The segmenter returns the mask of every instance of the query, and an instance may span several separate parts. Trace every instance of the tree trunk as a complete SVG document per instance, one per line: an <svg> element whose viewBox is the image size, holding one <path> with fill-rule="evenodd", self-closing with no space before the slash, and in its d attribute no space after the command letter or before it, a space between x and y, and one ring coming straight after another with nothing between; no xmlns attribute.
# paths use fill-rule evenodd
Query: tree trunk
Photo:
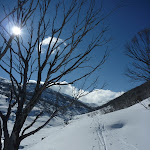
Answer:
<svg viewBox="0 0 150 150"><path fill-rule="evenodd" d="M17 134L13 132L10 137L7 144L5 145L4 150L18 150L19 149L20 141L20 140Z"/></svg>
<svg viewBox="0 0 150 150"><path fill-rule="evenodd" d="M0 121L0 150L2 150L2 132L1 123L1 119Z"/></svg>

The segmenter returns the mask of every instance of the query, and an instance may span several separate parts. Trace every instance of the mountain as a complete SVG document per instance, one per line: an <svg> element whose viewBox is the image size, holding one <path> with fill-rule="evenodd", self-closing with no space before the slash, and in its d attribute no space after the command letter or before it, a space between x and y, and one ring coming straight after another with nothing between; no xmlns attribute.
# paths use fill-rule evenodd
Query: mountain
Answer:
<svg viewBox="0 0 150 150"><path fill-rule="evenodd" d="M82 101L75 100L70 96L65 95L55 91L49 88L47 88L42 94L42 95L38 103L31 113L30 116L34 116L36 112L36 114L40 111L42 110L43 111L48 115L52 115L50 114L57 108L55 107L60 107L69 105L73 100L73 105L72 105L69 107L67 107L60 112L56 115L64 120L70 120L73 116L90 112L91 111L93 111L92 107L89 106L81 102ZM2 78L0 78L0 94L9 97L10 95L11 83L9 80ZM33 93L35 87L35 83L29 83L27 87L27 98L29 101ZM7 98L6 100L8 100Z"/></svg>

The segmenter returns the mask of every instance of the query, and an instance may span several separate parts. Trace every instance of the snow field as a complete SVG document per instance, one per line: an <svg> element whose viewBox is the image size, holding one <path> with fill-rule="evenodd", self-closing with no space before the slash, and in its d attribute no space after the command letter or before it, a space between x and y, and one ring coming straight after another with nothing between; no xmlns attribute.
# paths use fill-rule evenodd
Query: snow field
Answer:
<svg viewBox="0 0 150 150"><path fill-rule="evenodd" d="M142 102L145 105L137 104L126 109L120 110L112 113L101 115L99 111L94 112L74 117L74 120L71 120L68 125L63 125L55 127L49 127L42 130L36 134L23 141L22 144L24 150L148 150L150 146L150 141L149 143L150 135L150 110L145 108L148 104L150 99L148 99Z"/></svg>

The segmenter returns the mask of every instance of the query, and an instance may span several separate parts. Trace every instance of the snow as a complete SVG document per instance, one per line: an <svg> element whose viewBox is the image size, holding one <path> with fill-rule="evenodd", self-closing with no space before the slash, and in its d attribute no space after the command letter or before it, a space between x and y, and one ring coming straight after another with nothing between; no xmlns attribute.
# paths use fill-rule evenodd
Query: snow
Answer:
<svg viewBox="0 0 150 150"><path fill-rule="evenodd" d="M150 97L140 103L128 108L107 114L103 114L98 110L87 114L81 115L76 116L66 124L62 123L62 119L58 118L54 118L52 122L47 126L41 130L37 133L27 138L21 142L20 150L53 150L148 150L150 146L150 141L149 143L150 135L150 107L147 105L150 104ZM0 95L0 108L2 112L5 112L8 101L6 96ZM45 116L39 120L28 132L34 129L44 123L44 121L48 119L48 116ZM26 124L29 124L34 117L33 114L27 118ZM12 117L8 123L9 129L9 133L13 124L13 119ZM39 109L35 107L34 111L36 112Z"/></svg>
<svg viewBox="0 0 150 150"><path fill-rule="evenodd" d="M150 109L147 107L150 102L150 98L141 103L145 105L138 104L135 105L126 109L121 110L107 114L102 115L100 111L97 111L79 116L75 116L73 120L70 121L68 125L53 126L49 126L43 129L36 134L24 140L21 144L21 149L26 150L84 150L148 150L150 146L150 141L149 143L150 135ZM143 106L145 106L149 109L147 109Z"/></svg>

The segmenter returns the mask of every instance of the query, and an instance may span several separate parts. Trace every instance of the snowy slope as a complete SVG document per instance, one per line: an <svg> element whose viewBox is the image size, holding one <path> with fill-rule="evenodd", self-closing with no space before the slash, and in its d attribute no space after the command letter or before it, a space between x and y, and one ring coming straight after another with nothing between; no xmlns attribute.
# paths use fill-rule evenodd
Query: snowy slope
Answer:
<svg viewBox="0 0 150 150"><path fill-rule="evenodd" d="M55 127L48 127L42 130L36 134L23 141L20 148L24 150L149 150L150 148L150 108L146 109L143 105L137 104L133 106L126 109L120 110L112 113L101 115L102 114L98 111L74 117L74 120L71 120L68 125L59 126ZM146 107L150 102L150 98L142 102Z"/></svg>
<svg viewBox="0 0 150 150"><path fill-rule="evenodd" d="M57 107L67 106L68 105L74 101L74 104L72 106L65 109L60 112L59 112L58 116L64 120L68 120L73 117L71 116L82 114L89 112L93 110L90 106L88 106L85 104L77 100L72 99L74 98L67 95L62 94L53 90L49 88L47 88L43 93L41 97L39 102L36 107L32 112L33 113L29 115L35 116L36 113L37 115L39 111L44 111L44 113L46 113L50 115L56 108ZM6 98L7 104L6 103L5 107L6 108L6 105L8 106L9 98L7 98L8 97L10 97L10 94L11 82L8 80L0 77L0 95L5 95L6 97ZM32 82L28 84L27 93L27 99L30 100L30 98L31 98L35 88L35 83L33 82L32 84ZM2 109L1 107L0 105L0 109ZM5 111L7 110L5 109ZM62 114L63 112L63 116Z"/></svg>

